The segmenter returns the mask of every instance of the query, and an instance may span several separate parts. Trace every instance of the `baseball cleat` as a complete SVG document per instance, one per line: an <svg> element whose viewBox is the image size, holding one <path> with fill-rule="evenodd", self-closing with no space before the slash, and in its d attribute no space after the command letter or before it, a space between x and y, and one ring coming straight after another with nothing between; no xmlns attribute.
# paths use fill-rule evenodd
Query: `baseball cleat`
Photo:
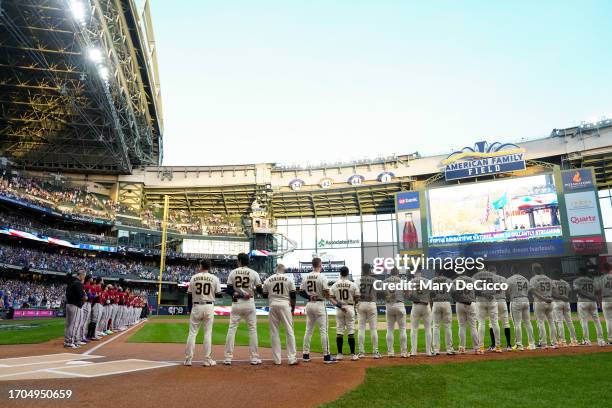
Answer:
<svg viewBox="0 0 612 408"><path fill-rule="evenodd" d="M378 352L374 352L372 356L375 359L381 359L382 357L382 355L377 351Z"/></svg>
<svg viewBox="0 0 612 408"><path fill-rule="evenodd" d="M597 341L598 346L602 347L605 346L606 346L606 344L604 340L602 339L601 339Z"/></svg>
<svg viewBox="0 0 612 408"><path fill-rule="evenodd" d="M401 358L409 358L409 354L406 352L402 352L400 355Z"/></svg>
<svg viewBox="0 0 612 408"><path fill-rule="evenodd" d="M231 366L232 364L232 360L230 359L225 359L223 362L224 365Z"/></svg>
<svg viewBox="0 0 612 408"><path fill-rule="evenodd" d="M454 355L457 353L452 349L450 349L446 351L446 354L449 355Z"/></svg>
<svg viewBox="0 0 612 408"><path fill-rule="evenodd" d="M496 346L494 350L494 352L498 353L502 353L503 351L503 350L500 346Z"/></svg>
<svg viewBox="0 0 612 408"><path fill-rule="evenodd" d="M495 347L493 346L491 346L487 348L486 351L489 352L495 351Z"/></svg>
<svg viewBox="0 0 612 408"><path fill-rule="evenodd" d="M508 346L507 348L506 346L506 351L512 351L513 350L512 346Z"/></svg>
<svg viewBox="0 0 612 408"><path fill-rule="evenodd" d="M216 361L211 359L210 360L206 360L203 362L203 366L206 367L212 367L217 365Z"/></svg>
<svg viewBox="0 0 612 408"><path fill-rule="evenodd" d="M258 358L254 359L253 358L250 362L251 365L260 365L262 364L262 360Z"/></svg>
<svg viewBox="0 0 612 408"><path fill-rule="evenodd" d="M337 354L336 356L336 360L339 361L343 360L343 355L341 354Z"/></svg>
<svg viewBox="0 0 612 408"><path fill-rule="evenodd" d="M325 355L323 360L325 364L330 364L335 363L337 362L335 358L328 354L329 355Z"/></svg>
<svg viewBox="0 0 612 408"><path fill-rule="evenodd" d="M559 348L558 344L553 344L549 346L551 347L550 348L554 349L558 349Z"/></svg>
<svg viewBox="0 0 612 408"><path fill-rule="evenodd" d="M570 344L569 345L570 347L574 347L578 346L578 342L576 340L572 340Z"/></svg>
<svg viewBox="0 0 612 408"><path fill-rule="evenodd" d="M299 361L298 360L294 358L295 359L290 359L288 362L288 364L292 366L293 365L298 365L299 363Z"/></svg>
<svg viewBox="0 0 612 408"><path fill-rule="evenodd" d="M477 349L476 354L480 355L484 355L485 354L485 350L484 347L479 347L481 348Z"/></svg>
<svg viewBox="0 0 612 408"><path fill-rule="evenodd" d="M387 357L390 358L394 358L395 356L395 354L393 353L387 353Z"/></svg>
<svg viewBox="0 0 612 408"><path fill-rule="evenodd" d="M303 354L303 356L302 360L305 362L309 362L311 361L310 358L309 354Z"/></svg>
<svg viewBox="0 0 612 408"><path fill-rule="evenodd" d="M529 344L528 349L529 350L536 350L536 348L537 348L535 344L531 343L533 344Z"/></svg>
<svg viewBox="0 0 612 408"><path fill-rule="evenodd" d="M82 346L87 344L87 342L81 341L77 343L78 345Z"/></svg>
<svg viewBox="0 0 612 408"><path fill-rule="evenodd" d="M524 351L524 347L521 345L517 344L512 347L512 351Z"/></svg>
<svg viewBox="0 0 612 408"><path fill-rule="evenodd" d="M459 354L466 354L466 350L464 346L459 346L458 351Z"/></svg>
<svg viewBox="0 0 612 408"><path fill-rule="evenodd" d="M79 348L74 344L64 344L64 348L69 348L74 349Z"/></svg>
<svg viewBox="0 0 612 408"><path fill-rule="evenodd" d="M185 359L183 364L186 366L192 366L192 358L187 358Z"/></svg>
<svg viewBox="0 0 612 408"><path fill-rule="evenodd" d="M357 355L353 354L351 354L350 360L353 361L358 361L359 359L359 357Z"/></svg>
<svg viewBox="0 0 612 408"><path fill-rule="evenodd" d="M590 340L583 340L583 341L582 345L587 346L591 346L592 344Z"/></svg>
<svg viewBox="0 0 612 408"><path fill-rule="evenodd" d="M360 353L359 351L358 356L360 359L367 357L365 355L365 353L361 352Z"/></svg>

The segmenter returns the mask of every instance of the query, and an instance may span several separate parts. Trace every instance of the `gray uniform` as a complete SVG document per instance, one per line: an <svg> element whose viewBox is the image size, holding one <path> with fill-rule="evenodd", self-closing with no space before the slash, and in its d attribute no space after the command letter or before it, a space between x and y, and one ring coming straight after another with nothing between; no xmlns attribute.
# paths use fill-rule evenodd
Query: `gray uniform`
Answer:
<svg viewBox="0 0 612 408"><path fill-rule="evenodd" d="M608 273L602 276L599 282L601 292L602 302L602 306L604 317L606 322L607 330L607 336L608 342L612 342L612 273Z"/></svg>
<svg viewBox="0 0 612 408"><path fill-rule="evenodd" d="M444 276L437 276L432 279L432 290L430 294L433 303L432 308L433 336L433 349L435 353L439 353L440 349L440 326L444 324L444 329L446 349L447 353L453 352L452 331L452 311L451 304L452 296L449 288L452 288L452 281L448 278Z"/></svg>
<svg viewBox="0 0 612 408"><path fill-rule="evenodd" d="M359 327L358 344L359 354L365 354L365 349L364 345L365 341L366 324L369 327L372 345L372 352L377 355L378 351L377 315L376 298L376 291L374 288L374 283L377 279L370 275L363 275L359 281L359 288L360 300L357 306L357 312L359 320Z"/></svg>
<svg viewBox="0 0 612 408"><path fill-rule="evenodd" d="M557 347L557 332L554 322L552 298L552 280L547 276L540 274L532 277L529 282L529 288L534 297L534 310L537 322L539 335L539 340L544 347L547 343L547 334L545 326L545 321L548 322L550 334L550 346Z"/></svg>
<svg viewBox="0 0 612 408"><path fill-rule="evenodd" d="M583 336L583 340L590 344L590 337L588 323L589 319L593 320L596 330L598 343L603 344L603 331L598 312L596 297L597 288L593 279L586 276L582 276L575 279L573 283L573 287L577 295L578 300L577 305L578 313L582 329Z"/></svg>
<svg viewBox="0 0 612 408"><path fill-rule="evenodd" d="M489 319L490 325L493 331L495 339L495 347L500 347L501 341L500 330L498 318L498 305L495 296L496 291L488 287L483 287L476 291L476 302L478 325L478 332L479 348L484 350L484 341L486 320ZM480 271L473 276L474 281L482 281L483 284L492 284L498 281L497 275L489 271Z"/></svg>
<svg viewBox="0 0 612 408"><path fill-rule="evenodd" d="M413 302L410 315L411 327L411 355L417 355L419 322L422 320L425 331L426 343L426 354L431 354L431 348L432 339L431 328L431 310L429 305L430 299L430 291L423 284L429 280L420 276L416 276L410 281L412 288L409 292L409 297Z"/></svg>
<svg viewBox="0 0 612 408"><path fill-rule="evenodd" d="M502 289L498 289L500 290L496 290L494 296L498 306L498 317L501 321L504 328L510 328L508 308L507 306L506 291ZM504 276L496 275L497 282L502 283L507 283L507 280Z"/></svg>
<svg viewBox="0 0 612 408"><path fill-rule="evenodd" d="M388 354L393 356L394 352L394 332L396 324L399 328L400 346L400 352L402 356L407 355L407 342L406 323L405 294L404 290L391 290L387 289L385 292L386 307L385 311L387 326L386 339ZM384 281L385 284L394 284L399 285L402 281L400 276L394 275L396 276L391 276Z"/></svg>
<svg viewBox="0 0 612 408"><path fill-rule="evenodd" d="M535 348L533 328L531 322L529 295L529 282L523 275L517 274L507 279L508 288L506 292L506 296L510 301L510 307L515 330L515 343L517 347L522 347L522 330L521 323L524 323L527 332L529 345L531 348Z"/></svg>
<svg viewBox="0 0 612 408"><path fill-rule="evenodd" d="M474 350L478 349L478 338L476 320L476 314L474 306L475 298L475 293L473 289L468 287L469 284L473 284L474 280L470 276L461 275L454 279L453 284L452 296L456 304L456 312L459 329L459 348L460 352L464 352L466 345L466 329L469 325L472 338L472 343Z"/></svg>
<svg viewBox="0 0 612 408"><path fill-rule="evenodd" d="M566 344L564 325L564 321L570 333L570 339L573 344L577 343L575 328L572 321L571 314L571 309L569 299L571 288L568 282L561 280L554 280L552 283L552 292L554 317L557 325L557 333L561 342Z"/></svg>

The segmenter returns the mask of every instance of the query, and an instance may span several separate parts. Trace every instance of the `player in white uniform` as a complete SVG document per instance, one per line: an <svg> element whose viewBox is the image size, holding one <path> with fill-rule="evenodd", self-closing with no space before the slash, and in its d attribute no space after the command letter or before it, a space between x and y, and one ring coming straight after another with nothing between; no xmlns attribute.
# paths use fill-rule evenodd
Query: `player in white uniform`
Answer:
<svg viewBox="0 0 612 408"><path fill-rule="evenodd" d="M479 286L482 290L476 290L476 304L478 324L478 329L479 349L478 354L484 354L485 350L484 345L485 325L488 318L489 322L493 330L493 334L495 342L495 352L502 352L500 337L500 330L498 318L498 305L495 296L495 290ZM482 281L481 284L491 284L497 282L497 275L487 270L481 270L473 275L474 281Z"/></svg>
<svg viewBox="0 0 612 408"><path fill-rule="evenodd" d="M577 344L576 331L571 316L571 308L569 300L571 289L569 283L561 279L552 281L553 314L557 325L557 332L560 346L566 346L564 323L564 321L570 333L570 346L576 346Z"/></svg>
<svg viewBox="0 0 612 408"><path fill-rule="evenodd" d="M422 276L421 270L416 270L414 276L410 282L411 288L408 292L409 299L413 301L410 315L411 333L411 355L416 357L418 346L418 334L420 321L422 320L425 332L426 343L425 352L427 356L432 356L431 343L432 343L431 322L430 295L430 290L424 286L428 280Z"/></svg>
<svg viewBox="0 0 612 408"><path fill-rule="evenodd" d="M600 290L602 302L602 307L604 318L606 322L607 330L607 335L608 345L612 345L612 267L609 263L605 263L604 267L606 273L601 277L600 281Z"/></svg>
<svg viewBox="0 0 612 408"><path fill-rule="evenodd" d="M328 298L333 305L336 305L336 300L331 298L327 279L321 272L322 268L320 258L313 258L312 263L313 271L302 280L300 288L300 295L308 300L305 311L306 313L306 329L303 344L303 362L310 362L310 345L312 336L315 326L318 326L320 334L324 357L324 364L336 363L336 359L330 355L330 351L328 333L328 320L325 302Z"/></svg>
<svg viewBox="0 0 612 408"><path fill-rule="evenodd" d="M398 269L394 267L391 271L390 275L384 282L387 288L385 292L386 312L385 311L387 326L386 339L388 354L389 357L394 357L394 332L396 324L399 328L400 350L400 357L405 358L409 357L407 345L406 320L405 295L405 290L392 289L388 288L390 284L401 285L401 280Z"/></svg>
<svg viewBox="0 0 612 408"><path fill-rule="evenodd" d="M588 322L589 319L593 320L596 329L597 337L597 343L601 346L605 345L603 338L603 331L598 312L597 301L597 288L593 279L588 276L587 268L581 267L579 270L579 277L574 280L573 287L577 295L577 308L583 335L583 340L581 344L586 345L591 345Z"/></svg>
<svg viewBox="0 0 612 408"><path fill-rule="evenodd" d="M454 355L452 335L452 310L451 306L452 294L446 287L452 287L452 281L447 277L443 275L443 270L439 269L436 272L436 276L431 280L434 287L430 293L432 304L433 340L433 353L439 356L440 348L440 326L444 325L444 330L446 350L446 355Z"/></svg>
<svg viewBox="0 0 612 408"><path fill-rule="evenodd" d="M479 348L477 326L477 320L475 308L475 293L473 287L467 285L473 285L473 279L465 274L457 274L457 276L453 281L452 296L455 301L458 324L459 346L458 350L459 354L466 354L466 330L469 326L472 339L472 344L475 353L479 353Z"/></svg>
<svg viewBox="0 0 612 408"><path fill-rule="evenodd" d="M272 354L275 365L281 365L281 345L279 329L280 324L284 327L286 335L286 345L289 365L294 365L298 363L296 356L296 344L293 325L293 311L295 307L296 297L296 288L293 279L284 274L285 270L284 265L280 264L276 266L276 273L265 280L263 284L263 296L268 298L269 302L269 321L271 341Z"/></svg>
<svg viewBox="0 0 612 408"><path fill-rule="evenodd" d="M262 364L258 354L258 344L257 329L256 310L254 301L255 291L262 293L262 285L259 274L248 267L249 261L248 255L241 252L238 256L238 267L230 272L227 282L227 293L231 296L233 301L230 314L230 322L227 334L225 346L225 354L224 365L231 365L233 356L235 336L239 323L243 320L247 323L249 335L250 364L255 365Z"/></svg>
<svg viewBox="0 0 612 408"><path fill-rule="evenodd" d="M513 348L514 351L523 351L524 347L522 341L522 329L521 322L525 325L528 337L528 346L529 350L536 350L535 344L533 328L531 321L529 295L529 281L522 275L517 273L511 276L507 280L508 287L507 292L507 296L510 301L510 307L515 330L515 344Z"/></svg>
<svg viewBox="0 0 612 408"><path fill-rule="evenodd" d="M371 274L371 265L366 263L362 267L362 273L359 282L360 300L357 306L357 311L359 322L359 334L358 338L359 358L365 357L365 337L366 325L369 327L372 345L372 354L373 358L377 359L381 358L378 348L377 320L378 314L376 302L377 293L374 287L375 278Z"/></svg>
<svg viewBox="0 0 612 408"><path fill-rule="evenodd" d="M210 262L207 260L202 260L199 265L198 272L191 279L187 290L190 310L189 331L186 347L184 365L191 366L194 353L196 338L201 326L204 325L204 334L203 339L204 355L203 366L215 366L216 362L212 357L212 331L214 319L214 307L215 297L221 297L222 295L220 282L218 278L210 273Z"/></svg>
<svg viewBox="0 0 612 408"><path fill-rule="evenodd" d="M340 268L340 279L333 284L330 290L332 298L336 300L337 304L336 319L336 337L337 353L336 360L343 360L343 349L344 335L348 335L348 342L350 350L350 359L354 361L359 359L355 352L355 306L359 301L359 289L357 285L349 279L349 268L345 266Z"/></svg>
<svg viewBox="0 0 612 408"><path fill-rule="evenodd" d="M500 288L494 292L494 297L498 307L498 317L501 321L503 325L506 342L506 347L507 351L512 351L510 323L509 314L506 297L506 291ZM487 269L494 274L498 283L507 283L506 278L498 274L495 266L492 265ZM488 351L493 351L495 347L494 331L491 327L489 330L491 338L491 346Z"/></svg>
<svg viewBox="0 0 612 408"><path fill-rule="evenodd" d="M534 298L534 310L538 327L539 337L539 344L546 349L547 345L547 334L544 321L548 322L550 337L550 346L558 349L556 328L554 323L552 297L552 279L545 275L542 266L536 262L532 266L532 277L529 282L529 290Z"/></svg>

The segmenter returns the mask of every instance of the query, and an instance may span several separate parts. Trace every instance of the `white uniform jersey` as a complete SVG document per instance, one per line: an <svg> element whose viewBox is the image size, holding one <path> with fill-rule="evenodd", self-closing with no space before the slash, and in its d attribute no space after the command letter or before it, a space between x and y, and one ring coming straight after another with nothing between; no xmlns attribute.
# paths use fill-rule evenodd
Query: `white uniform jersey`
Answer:
<svg viewBox="0 0 612 408"><path fill-rule="evenodd" d="M300 290L305 291L308 296L317 296L321 300L325 300L325 292L329 292L329 288L327 278L322 273L318 272L312 272L307 275L301 282Z"/></svg>
<svg viewBox="0 0 612 408"><path fill-rule="evenodd" d="M346 278L341 277L339 280L334 283L331 287L331 294L339 303L353 305L356 303L355 299L359 294L359 289L357 285L353 282Z"/></svg>
<svg viewBox="0 0 612 408"><path fill-rule="evenodd" d="M202 273L198 273L192 276L187 292L192 295L192 301L195 303L199 303L214 302L215 298L215 294L221 292L220 280L215 276L207 272Z"/></svg>
<svg viewBox="0 0 612 408"><path fill-rule="evenodd" d="M255 292L255 287L262 285L261 280L259 274L255 271L247 267L240 267L231 271L227 281L227 285L232 285L235 291L239 292L243 294L249 294L251 299L254 298Z"/></svg>
<svg viewBox="0 0 612 408"><path fill-rule="evenodd" d="M269 277L264 281L263 286L263 292L268 295L269 302L271 303L277 300L287 301L287 303L290 299L289 293L297 291L296 290L295 284L292 278L284 274L278 274L278 273Z"/></svg>

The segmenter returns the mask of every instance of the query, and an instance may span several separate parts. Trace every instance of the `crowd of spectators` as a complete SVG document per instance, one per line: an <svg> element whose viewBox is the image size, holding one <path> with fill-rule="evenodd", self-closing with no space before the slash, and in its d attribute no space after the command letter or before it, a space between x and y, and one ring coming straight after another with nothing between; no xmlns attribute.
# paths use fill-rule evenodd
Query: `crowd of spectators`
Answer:
<svg viewBox="0 0 612 408"><path fill-rule="evenodd" d="M63 213L70 214L83 215L115 221L118 215L122 213L121 223L157 230L161 229L161 217L159 208L147 207L139 213L120 203L103 196L88 192L83 188L73 186L58 180L49 181L44 179L21 176L4 169L0 177L0 194L12 198L50 208ZM192 215L186 211L170 211L168 220L169 228L173 231L183 234L244 236L244 231L239 221L220 214L215 214L202 217ZM137 220L129 218L138 216Z"/></svg>
<svg viewBox="0 0 612 408"><path fill-rule="evenodd" d="M64 300L66 285L62 283L49 283L37 282L9 279L0 279L0 309L7 308L12 308L16 309L25 308L57 308L61 307Z"/></svg>
<svg viewBox="0 0 612 408"><path fill-rule="evenodd" d="M68 273L73 274L82 269L88 273L97 276L151 280L157 280L159 276L159 269L155 261L146 261L106 257L80 256L67 250L62 250L55 252L48 252L36 249L5 245L0 245L0 263L10 265L32 269ZM166 270L162 276L163 280L177 282L188 281L196 271L196 266L192 264L181 264L177 265L167 265ZM231 268L225 267L213 266L211 271L219 276L222 282L226 281Z"/></svg>

